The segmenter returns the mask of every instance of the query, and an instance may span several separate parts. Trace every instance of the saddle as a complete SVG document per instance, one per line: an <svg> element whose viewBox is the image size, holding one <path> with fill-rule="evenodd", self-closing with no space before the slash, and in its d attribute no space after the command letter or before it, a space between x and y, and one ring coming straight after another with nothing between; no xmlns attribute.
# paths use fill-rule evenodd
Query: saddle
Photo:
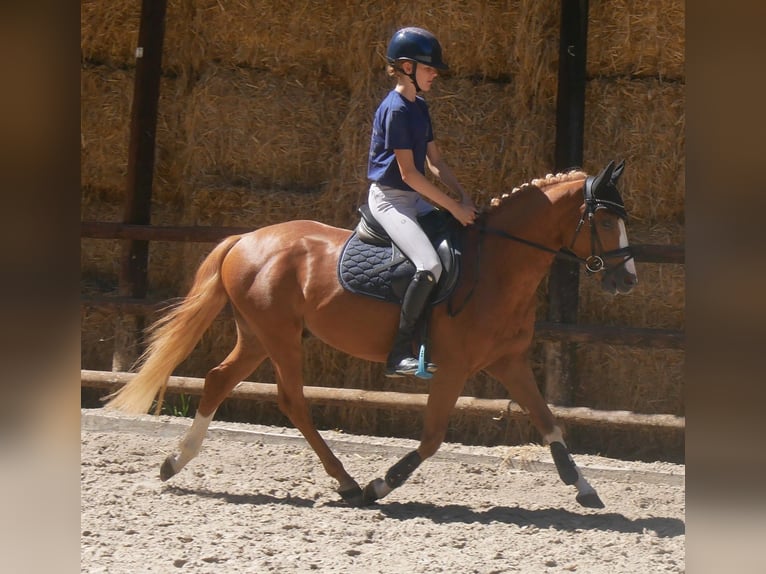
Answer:
<svg viewBox="0 0 766 574"><path fill-rule="evenodd" d="M358 210L361 218L350 238L345 243L338 264L338 278L341 285L350 292L368 296L381 300L401 304L405 291L416 270L415 266L392 241L384 229L375 219L367 205L363 204ZM432 306L442 302L451 294L459 278L461 251L459 225L452 215L445 211L437 209L419 218L418 222L431 241L442 263L443 270L431 301Z"/></svg>

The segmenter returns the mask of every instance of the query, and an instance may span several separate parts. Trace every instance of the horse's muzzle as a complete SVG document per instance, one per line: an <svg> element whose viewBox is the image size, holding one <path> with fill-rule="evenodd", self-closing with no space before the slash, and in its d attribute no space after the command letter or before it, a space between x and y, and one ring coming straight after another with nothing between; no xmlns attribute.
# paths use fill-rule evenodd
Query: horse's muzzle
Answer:
<svg viewBox="0 0 766 574"><path fill-rule="evenodd" d="M638 282L637 276L622 265L617 267L608 269L605 272L601 282L602 289L607 292L613 294L626 294L632 291Z"/></svg>

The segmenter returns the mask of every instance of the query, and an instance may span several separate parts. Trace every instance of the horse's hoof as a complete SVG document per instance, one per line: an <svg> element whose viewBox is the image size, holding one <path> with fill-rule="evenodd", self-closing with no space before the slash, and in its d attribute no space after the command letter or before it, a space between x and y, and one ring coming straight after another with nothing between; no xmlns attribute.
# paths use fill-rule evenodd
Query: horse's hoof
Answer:
<svg viewBox="0 0 766 574"><path fill-rule="evenodd" d="M383 479L378 478L369 482L365 487L363 493L363 504L366 506L374 503L388 494L392 490Z"/></svg>
<svg viewBox="0 0 766 574"><path fill-rule="evenodd" d="M161 466L160 471L160 477L163 482L167 480L176 474L176 472L173 467L169 457L165 460Z"/></svg>
<svg viewBox="0 0 766 574"><path fill-rule="evenodd" d="M375 490L374 485L374 481L372 481L366 485L363 491L363 496L362 505L367 506L372 504L376 502L379 498Z"/></svg>
<svg viewBox="0 0 766 574"><path fill-rule="evenodd" d="M582 494L578 494L576 497L576 501L581 505L588 508L605 508L604 504L600 498L594 491L590 493Z"/></svg>
<svg viewBox="0 0 766 574"><path fill-rule="evenodd" d="M338 492L342 499L349 505L353 507L358 507L363 505L363 494L362 490L358 484L354 483L354 485L345 489L339 489Z"/></svg>

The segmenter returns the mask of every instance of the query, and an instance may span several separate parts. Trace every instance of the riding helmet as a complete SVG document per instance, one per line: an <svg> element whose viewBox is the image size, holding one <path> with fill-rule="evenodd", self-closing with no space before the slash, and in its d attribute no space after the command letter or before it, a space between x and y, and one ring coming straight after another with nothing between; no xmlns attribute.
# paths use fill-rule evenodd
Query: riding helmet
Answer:
<svg viewBox="0 0 766 574"><path fill-rule="evenodd" d="M389 64L394 65L397 60L408 60L427 65L440 70L448 70L448 65L443 61L440 43L432 33L422 28L416 27L407 27L397 31L390 40L387 51L387 59Z"/></svg>

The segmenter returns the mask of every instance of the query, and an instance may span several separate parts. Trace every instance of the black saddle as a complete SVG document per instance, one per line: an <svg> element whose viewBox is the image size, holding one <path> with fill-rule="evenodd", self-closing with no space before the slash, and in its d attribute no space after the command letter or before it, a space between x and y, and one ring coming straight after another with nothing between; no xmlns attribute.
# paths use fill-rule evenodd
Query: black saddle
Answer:
<svg viewBox="0 0 766 574"><path fill-rule="evenodd" d="M367 205L363 204L358 210L361 216L360 222L344 246L338 264L338 277L342 286L350 292L369 296L377 299L401 304L404 293L416 270L414 265L391 240L383 228L375 219ZM419 223L432 242L442 263L443 270L432 300L433 305L444 301L453 290L459 277L461 251L459 225L452 215L445 211L437 209L419 218Z"/></svg>

